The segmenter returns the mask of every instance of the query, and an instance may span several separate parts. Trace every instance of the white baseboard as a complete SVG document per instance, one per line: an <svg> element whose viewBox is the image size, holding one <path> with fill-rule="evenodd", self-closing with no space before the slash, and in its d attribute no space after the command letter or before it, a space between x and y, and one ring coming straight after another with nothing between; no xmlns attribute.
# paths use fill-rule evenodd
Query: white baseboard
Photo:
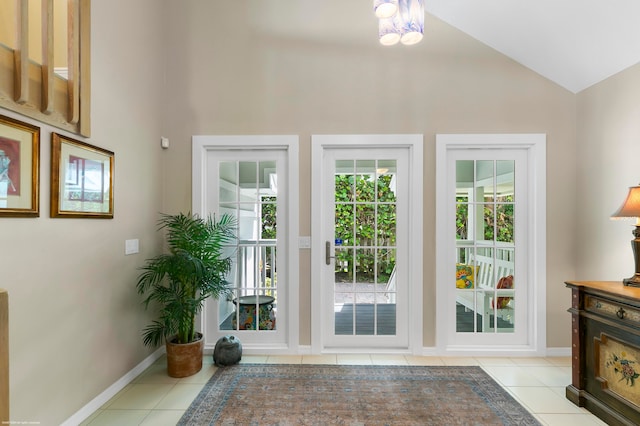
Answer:
<svg viewBox="0 0 640 426"><path fill-rule="evenodd" d="M165 347L163 346L155 351L117 381L83 407L63 423L62 426L74 426L78 425L96 411L107 402L127 385L131 382L165 353Z"/></svg>
<svg viewBox="0 0 640 426"><path fill-rule="evenodd" d="M437 349L436 347L422 347L422 351L415 355L419 356L434 357L440 356L440 354Z"/></svg>
<svg viewBox="0 0 640 426"><path fill-rule="evenodd" d="M491 353L487 352L476 352L472 354L468 351L465 352L448 354L451 356L510 356L514 357L531 356L541 356L527 352L522 352L512 351L505 355L499 351L495 351ZM555 347L553 348L547 348L543 356L552 357L564 357L571 356L571 347ZM443 356L448 356L443 354L435 347L423 347L421 352L416 355L421 356L436 357ZM297 355L312 355L311 346L305 345L300 345L298 348ZM391 353L388 351L379 351L379 353ZM347 353L350 351L337 351L341 353ZM372 353L369 349L366 353Z"/></svg>
<svg viewBox="0 0 640 426"><path fill-rule="evenodd" d="M572 355L571 351L571 347L554 347L552 348L547 348L546 352L546 356L549 357L569 357Z"/></svg>
<svg viewBox="0 0 640 426"><path fill-rule="evenodd" d="M435 347L423 347L422 353L419 355L426 356L457 356L504 357L537 357L541 356L550 357L571 357L571 347L560 347L546 348L542 354L538 352L524 350L526 351L509 350L501 351L491 350L491 347L485 348L475 348L471 347L458 351L452 351L448 353L443 353Z"/></svg>
<svg viewBox="0 0 640 426"><path fill-rule="evenodd" d="M298 354L301 355L311 355L312 353L311 345L299 345L298 348Z"/></svg>

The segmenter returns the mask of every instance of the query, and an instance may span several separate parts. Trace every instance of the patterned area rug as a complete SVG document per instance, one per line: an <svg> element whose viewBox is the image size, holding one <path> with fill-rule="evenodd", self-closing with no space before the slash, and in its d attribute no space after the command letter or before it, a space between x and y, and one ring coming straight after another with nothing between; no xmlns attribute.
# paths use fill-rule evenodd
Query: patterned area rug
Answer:
<svg viewBox="0 0 640 426"><path fill-rule="evenodd" d="M374 425L540 425L533 417L478 366L453 367L297 365L240 364L218 369L182 417L178 425L346 425L351 426Z"/></svg>

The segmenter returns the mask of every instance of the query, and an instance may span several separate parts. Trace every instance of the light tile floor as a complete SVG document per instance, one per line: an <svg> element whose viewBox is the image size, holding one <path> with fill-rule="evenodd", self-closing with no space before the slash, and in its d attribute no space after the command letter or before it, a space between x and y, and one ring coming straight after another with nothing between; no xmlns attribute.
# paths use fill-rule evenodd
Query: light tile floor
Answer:
<svg viewBox="0 0 640 426"><path fill-rule="evenodd" d="M334 355L276 356L243 355L242 363L300 364L419 365L445 365L454 366L479 365L536 417L544 426L581 426L604 425L606 424L584 409L576 406L565 398L565 386L571 381L570 357L524 358L477 358L429 357L394 355L369 355L339 354ZM82 423L82 426L175 425L216 369L209 354L204 360L203 369L196 375L181 379L169 378L166 373L166 359L162 357L97 411Z"/></svg>

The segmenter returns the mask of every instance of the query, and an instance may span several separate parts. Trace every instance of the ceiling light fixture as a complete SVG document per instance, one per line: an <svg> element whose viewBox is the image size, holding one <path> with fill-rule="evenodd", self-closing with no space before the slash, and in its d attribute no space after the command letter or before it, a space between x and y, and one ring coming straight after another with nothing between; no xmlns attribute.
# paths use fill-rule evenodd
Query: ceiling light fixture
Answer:
<svg viewBox="0 0 640 426"><path fill-rule="evenodd" d="M424 0L374 0L374 11L379 18L379 40L382 45L389 46L400 42L406 45L412 45L417 43L422 40L424 31ZM397 5L395 13L388 15L394 9L394 4Z"/></svg>
<svg viewBox="0 0 640 426"><path fill-rule="evenodd" d="M375 15L379 18L388 18L396 14L398 7L398 0L374 0L374 9Z"/></svg>

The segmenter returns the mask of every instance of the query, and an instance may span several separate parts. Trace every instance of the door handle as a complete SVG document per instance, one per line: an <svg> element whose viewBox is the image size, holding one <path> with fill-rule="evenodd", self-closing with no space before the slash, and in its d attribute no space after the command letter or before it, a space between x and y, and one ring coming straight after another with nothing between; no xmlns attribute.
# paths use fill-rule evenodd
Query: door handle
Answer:
<svg viewBox="0 0 640 426"><path fill-rule="evenodd" d="M331 250L331 245L330 241L326 241L325 244L325 259L326 265L330 265L331 264L331 260L330 259L334 258L335 260L335 256L331 256L330 254Z"/></svg>

